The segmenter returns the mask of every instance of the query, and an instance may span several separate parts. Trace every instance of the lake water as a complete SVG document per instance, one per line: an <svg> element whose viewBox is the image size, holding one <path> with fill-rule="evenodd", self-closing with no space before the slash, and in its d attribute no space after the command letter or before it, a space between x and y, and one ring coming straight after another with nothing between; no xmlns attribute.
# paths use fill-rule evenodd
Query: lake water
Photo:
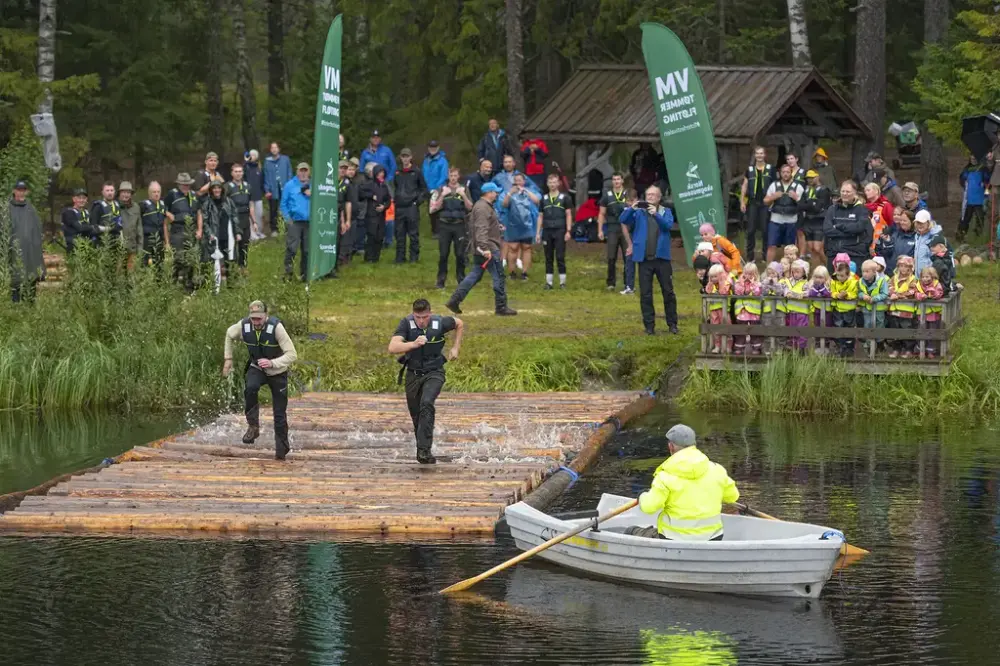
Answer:
<svg viewBox="0 0 1000 666"><path fill-rule="evenodd" d="M749 504L771 514L838 527L872 555L834 576L820 601L774 601L662 593L577 576L541 562L528 563L489 579L458 599L435 595L436 590L486 569L517 553L509 537L418 544L387 540L296 540L60 537L44 538L0 537L0 665L267 664L993 664L1000 652L1000 454L996 427L989 424L911 425L880 419L842 421L673 413L663 408L616 440L597 469L574 486L554 509L592 508L602 491L633 495L648 485L653 467L664 457L662 433L680 418L697 429L710 456L727 466ZM61 472L83 467L178 427L178 420L151 421L134 428L124 421L79 419L53 427L10 419L0 422L0 492L35 484Z"/></svg>

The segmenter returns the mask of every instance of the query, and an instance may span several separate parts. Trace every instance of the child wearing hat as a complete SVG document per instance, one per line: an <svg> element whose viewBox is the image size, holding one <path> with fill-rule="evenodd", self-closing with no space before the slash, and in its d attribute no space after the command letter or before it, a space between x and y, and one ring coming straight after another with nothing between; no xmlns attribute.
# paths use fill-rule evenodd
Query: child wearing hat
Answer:
<svg viewBox="0 0 1000 666"><path fill-rule="evenodd" d="M714 251L723 254L727 260L728 269L737 273L741 272L743 263L741 255L739 251L733 243L723 236L716 233L715 227L709 223L704 223L699 228L699 233L703 243L710 243Z"/></svg>

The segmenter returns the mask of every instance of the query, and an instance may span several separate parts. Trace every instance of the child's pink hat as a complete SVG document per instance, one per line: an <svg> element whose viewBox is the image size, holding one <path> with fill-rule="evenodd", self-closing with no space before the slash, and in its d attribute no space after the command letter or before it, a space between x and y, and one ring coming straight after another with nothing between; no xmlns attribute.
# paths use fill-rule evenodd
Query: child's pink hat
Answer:
<svg viewBox="0 0 1000 666"><path fill-rule="evenodd" d="M783 276L783 266L780 262L774 261L767 265L768 269L774 270L779 277Z"/></svg>
<svg viewBox="0 0 1000 666"><path fill-rule="evenodd" d="M715 227L710 223L706 222L699 226L699 234L710 233L715 234Z"/></svg>
<svg viewBox="0 0 1000 666"><path fill-rule="evenodd" d="M850 264L851 260L847 253L841 252L836 255L833 262L834 266L835 266L841 263Z"/></svg>

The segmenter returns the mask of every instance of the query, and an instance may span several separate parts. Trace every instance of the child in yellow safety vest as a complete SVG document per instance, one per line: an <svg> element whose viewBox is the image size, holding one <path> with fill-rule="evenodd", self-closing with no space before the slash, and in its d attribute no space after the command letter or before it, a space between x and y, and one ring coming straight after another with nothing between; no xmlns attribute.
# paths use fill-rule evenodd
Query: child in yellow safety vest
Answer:
<svg viewBox="0 0 1000 666"><path fill-rule="evenodd" d="M862 277L858 282L858 304L863 317L863 324L865 328L884 328L886 324L886 313L888 309L889 287L889 280L883 273L879 272L879 263L875 260L865 260L862 265ZM879 340L872 340L871 344L877 346Z"/></svg>
<svg viewBox="0 0 1000 666"><path fill-rule="evenodd" d="M914 274L914 258L906 255L898 257L894 276L890 279L889 290L889 328L904 330L916 329L918 324L916 303L901 301L912 301L923 296L923 291L919 281ZM903 358L911 358L916 345L915 340L896 340L891 343L892 350L889 354L890 358L898 358L901 354Z"/></svg>
<svg viewBox="0 0 1000 666"><path fill-rule="evenodd" d="M761 322L763 326L785 326L786 308L784 299L786 283L783 279L783 268L780 262L771 262L767 267L761 283L762 309ZM770 344L764 352L769 355L771 351Z"/></svg>
<svg viewBox="0 0 1000 666"><path fill-rule="evenodd" d="M941 300L944 296L944 287L938 278L938 273L934 267L925 267L920 273L920 286L927 300ZM925 305L924 316L925 328L930 329L940 329L943 307L939 305ZM928 341L925 348L927 358L934 358L938 352L938 341Z"/></svg>
<svg viewBox="0 0 1000 666"><path fill-rule="evenodd" d="M762 309L762 304L760 299L761 287L758 268L755 263L749 263L744 267L742 275L735 282L733 289L734 295L744 297L735 299L735 317L737 322L753 325L760 324ZM759 354L761 350L761 339L757 336L745 335L736 335L734 339L734 353L739 354L744 354L748 345L752 354Z"/></svg>
<svg viewBox="0 0 1000 666"><path fill-rule="evenodd" d="M791 264L790 275L786 280L785 291L787 312L786 317L786 325L794 327L807 327L809 323L810 304L807 299L807 294L809 283L806 278L809 267L808 263L802 260L796 260ZM789 339L790 348L804 352L807 348L807 340L803 337L794 337Z"/></svg>
<svg viewBox="0 0 1000 666"><path fill-rule="evenodd" d="M709 295L725 296L731 292L731 286L727 270L720 264L713 264L709 270L708 277L708 282L705 293ZM730 324L729 309L725 299L709 301L708 307L709 311L709 324ZM712 338L713 346L710 353L717 354L721 352L723 336L714 334Z"/></svg>
<svg viewBox="0 0 1000 666"><path fill-rule="evenodd" d="M833 301L831 305L833 324L835 328L854 328L857 308L858 288L858 280L851 270L851 259L846 253L839 253L835 258L834 263L835 273L831 281L831 297ZM841 338L837 339L841 357L853 355L854 349L854 338Z"/></svg>

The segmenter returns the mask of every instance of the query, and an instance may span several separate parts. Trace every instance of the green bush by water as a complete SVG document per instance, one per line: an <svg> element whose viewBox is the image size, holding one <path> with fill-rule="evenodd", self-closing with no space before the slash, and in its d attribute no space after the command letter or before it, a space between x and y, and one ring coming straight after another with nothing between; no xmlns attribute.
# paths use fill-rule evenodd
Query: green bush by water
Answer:
<svg viewBox="0 0 1000 666"><path fill-rule="evenodd" d="M208 283L190 296L169 280L169 265L162 278L154 270L125 271L122 248L113 246L94 250L88 248L74 255L65 287L44 292L35 306L13 305L4 297L0 303L0 321L5 322L0 336L0 409L57 408L71 409L106 408L155 410L227 407L240 390L238 372L234 382L221 378L224 329L245 315L248 302L259 298L267 301L293 332L305 325L303 286L265 278L249 283L238 279L216 296Z"/></svg>

